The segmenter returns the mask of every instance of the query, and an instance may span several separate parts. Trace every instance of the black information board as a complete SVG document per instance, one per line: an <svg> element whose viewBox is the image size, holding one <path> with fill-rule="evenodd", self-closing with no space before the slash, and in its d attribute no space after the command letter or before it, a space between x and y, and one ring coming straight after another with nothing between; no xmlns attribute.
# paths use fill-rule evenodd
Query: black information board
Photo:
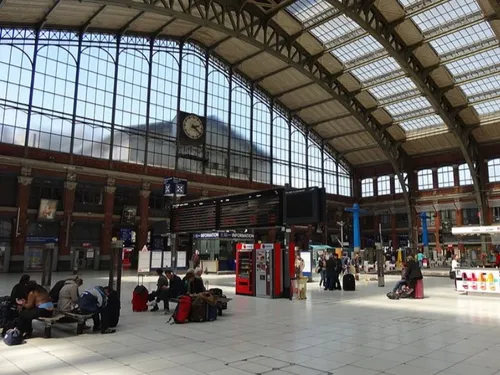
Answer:
<svg viewBox="0 0 500 375"><path fill-rule="evenodd" d="M224 198L219 201L219 229L241 229L263 227L281 225L282 219L281 199L282 195L279 190L271 190L261 192Z"/></svg>
<svg viewBox="0 0 500 375"><path fill-rule="evenodd" d="M208 231L216 229L216 206L215 201L199 201L176 205L173 205L171 209L171 231L175 233L180 232L185 232Z"/></svg>
<svg viewBox="0 0 500 375"><path fill-rule="evenodd" d="M326 220L326 195L324 189L314 187L309 188L285 191L284 204L284 222L288 225L300 225L317 224Z"/></svg>

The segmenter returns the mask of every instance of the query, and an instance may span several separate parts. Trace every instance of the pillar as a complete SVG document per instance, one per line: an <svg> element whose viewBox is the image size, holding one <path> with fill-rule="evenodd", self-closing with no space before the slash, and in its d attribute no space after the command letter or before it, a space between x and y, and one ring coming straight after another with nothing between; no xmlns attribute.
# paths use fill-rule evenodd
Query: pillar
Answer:
<svg viewBox="0 0 500 375"><path fill-rule="evenodd" d="M397 232L397 217L395 213L392 213L391 216L391 235L392 245L393 249L398 249L399 247L399 238Z"/></svg>
<svg viewBox="0 0 500 375"><path fill-rule="evenodd" d="M435 234L436 250L439 254L441 252L441 248L442 244L440 242L439 238L441 223L441 216L440 211L437 211L433 214L435 214L435 223L434 228Z"/></svg>
<svg viewBox="0 0 500 375"><path fill-rule="evenodd" d="M432 173L433 185L433 189L438 189L439 185L438 180L438 172L437 168L432 168Z"/></svg>
<svg viewBox="0 0 500 375"><path fill-rule="evenodd" d="M429 246L428 231L427 220L427 216L426 212L422 212L420 215L422 230L422 243L424 247L424 253L428 258L429 254Z"/></svg>
<svg viewBox="0 0 500 375"><path fill-rule="evenodd" d="M359 200L362 196L361 185L361 180L356 176L354 176L353 179L353 197L355 200Z"/></svg>
<svg viewBox="0 0 500 375"><path fill-rule="evenodd" d="M115 192L116 191L115 180L112 178L108 178L106 186L104 188L103 204L104 210L104 218L102 226L101 236L100 253L100 257L105 257L106 261L104 264L100 261L101 265L100 266L101 269L106 268L107 260L111 253L111 246L113 223L113 215Z"/></svg>
<svg viewBox="0 0 500 375"><path fill-rule="evenodd" d="M305 238L305 242L303 246L304 250L308 250L309 249L309 245L311 241L313 233L313 227L312 225L308 225L307 233L306 234Z"/></svg>
<svg viewBox="0 0 500 375"><path fill-rule="evenodd" d="M28 205L30 197L32 179L31 174L31 168L26 167L22 167L20 176L18 176L17 201L18 213L17 217L18 221L15 226L13 233L13 255L23 255L24 253L28 223Z"/></svg>
<svg viewBox="0 0 500 375"><path fill-rule="evenodd" d="M345 208L345 211L352 212L353 216L352 215L353 229L353 243L354 251L359 252L360 250L361 241L360 228L359 218L360 210L359 204L355 203L352 208Z"/></svg>
<svg viewBox="0 0 500 375"><path fill-rule="evenodd" d="M76 179L76 175L72 173L68 173L66 180L64 184L63 211L63 219L61 223L61 227L59 239L59 255L69 255L70 253L71 228L73 211L74 209L75 193L77 185Z"/></svg>
<svg viewBox="0 0 500 375"><path fill-rule="evenodd" d="M374 239L376 240L377 238L377 237L380 233L379 229L380 219L380 215L374 215L373 218L373 223ZM383 239L381 238L380 237L380 241L381 245L383 243Z"/></svg>
<svg viewBox="0 0 500 375"><path fill-rule="evenodd" d="M275 243L276 241L276 237L277 233L276 228L270 228L268 234L268 242L271 243Z"/></svg>
<svg viewBox="0 0 500 375"><path fill-rule="evenodd" d="M452 166L453 170L454 182L454 186L456 187L460 186L459 165L454 165Z"/></svg>
<svg viewBox="0 0 500 375"><path fill-rule="evenodd" d="M396 188L396 183L400 183L398 182L400 181L396 182L397 176L393 175L390 175L390 195L395 194Z"/></svg>
<svg viewBox="0 0 500 375"><path fill-rule="evenodd" d="M149 227L149 197L151 192L150 189L150 183L144 182L140 191L139 198L139 204L138 208L139 218L139 224L137 232L137 237L136 242L138 252L147 244L147 240Z"/></svg>
<svg viewBox="0 0 500 375"><path fill-rule="evenodd" d="M458 208L456 211L456 226L459 227L463 226L463 210L462 208ZM465 247L463 241L460 237L458 237L459 241L458 242L458 249L459 247L460 254L463 254L465 250Z"/></svg>

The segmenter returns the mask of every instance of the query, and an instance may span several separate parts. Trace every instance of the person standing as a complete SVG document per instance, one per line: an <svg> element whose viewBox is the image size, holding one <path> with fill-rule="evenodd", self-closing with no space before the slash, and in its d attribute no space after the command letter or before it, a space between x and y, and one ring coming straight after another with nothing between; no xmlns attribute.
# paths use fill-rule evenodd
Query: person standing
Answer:
<svg viewBox="0 0 500 375"><path fill-rule="evenodd" d="M319 285L320 287L326 285L326 258L324 254L319 258L318 265L318 272L320 275L320 280Z"/></svg>
<svg viewBox="0 0 500 375"><path fill-rule="evenodd" d="M339 259L338 254L334 254L334 260L335 264L333 280L333 286L332 286L334 290L340 290L342 289L339 278L341 273L342 273L342 261Z"/></svg>
<svg viewBox="0 0 500 375"><path fill-rule="evenodd" d="M420 250L417 255L417 259L419 267L421 268L423 267L423 263L424 255L422 250Z"/></svg>
<svg viewBox="0 0 500 375"><path fill-rule="evenodd" d="M458 257L457 255L453 255L452 257L451 268L452 278L453 276L455 290L457 290L456 271L460 266L458 261Z"/></svg>
<svg viewBox="0 0 500 375"><path fill-rule="evenodd" d="M331 254L326 262L326 268L325 266L326 275L326 283L324 287L324 290L333 290L334 286L335 271L336 263Z"/></svg>

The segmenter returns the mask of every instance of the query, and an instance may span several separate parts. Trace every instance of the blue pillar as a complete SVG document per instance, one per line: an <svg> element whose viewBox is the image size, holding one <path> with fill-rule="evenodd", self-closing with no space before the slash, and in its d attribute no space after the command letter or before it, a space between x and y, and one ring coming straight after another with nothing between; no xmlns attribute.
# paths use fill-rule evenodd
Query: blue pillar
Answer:
<svg viewBox="0 0 500 375"><path fill-rule="evenodd" d="M361 211L366 211L360 209L359 204L355 203L352 208L345 208L345 211L350 212L352 212L353 216L353 241L354 251L359 251L361 243L360 238L360 231L359 216Z"/></svg>
<svg viewBox="0 0 500 375"><path fill-rule="evenodd" d="M428 247L429 246L428 233L427 220L427 216L426 212L422 212L420 215L421 220L422 232L422 242L424 247Z"/></svg>

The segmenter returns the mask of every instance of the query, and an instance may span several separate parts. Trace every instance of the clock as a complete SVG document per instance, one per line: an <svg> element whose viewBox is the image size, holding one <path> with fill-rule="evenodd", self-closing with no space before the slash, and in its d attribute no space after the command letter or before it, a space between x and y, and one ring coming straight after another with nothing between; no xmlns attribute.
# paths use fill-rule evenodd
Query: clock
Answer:
<svg viewBox="0 0 500 375"><path fill-rule="evenodd" d="M201 138L204 134L204 127L203 122L198 116L194 115L188 115L183 119L182 123L182 127L185 135L189 138L193 140L197 140Z"/></svg>

